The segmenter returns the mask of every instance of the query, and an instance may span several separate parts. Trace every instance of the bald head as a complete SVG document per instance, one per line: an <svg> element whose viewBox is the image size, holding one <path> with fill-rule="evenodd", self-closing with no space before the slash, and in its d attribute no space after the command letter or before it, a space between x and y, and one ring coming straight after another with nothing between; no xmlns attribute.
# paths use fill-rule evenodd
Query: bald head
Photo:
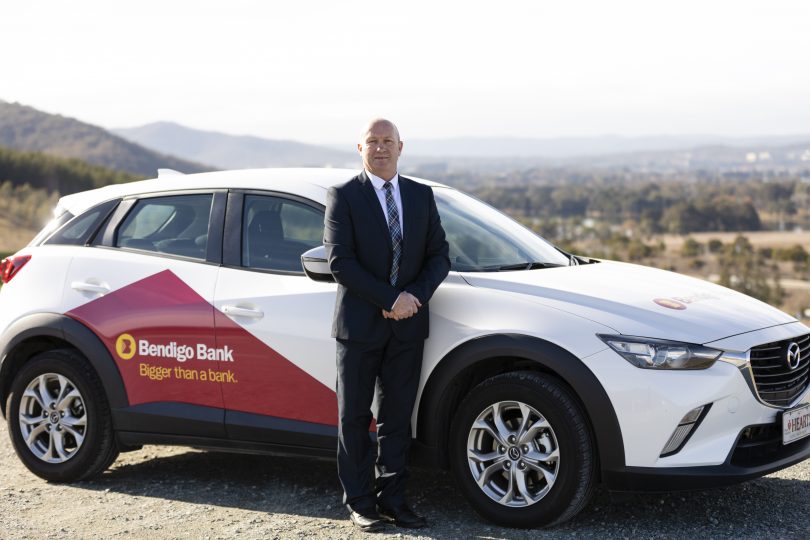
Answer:
<svg viewBox="0 0 810 540"><path fill-rule="evenodd" d="M387 128L392 129L395 134L398 142L399 140L399 133L398 129L394 123L386 119L382 118L374 118L366 124L361 132L360 137L360 143L363 143L367 134L375 128Z"/></svg>
<svg viewBox="0 0 810 540"><path fill-rule="evenodd" d="M390 121L379 117L370 121L362 132L358 146L358 151L361 155L365 169L375 175L385 180L390 180L397 172L397 163L403 146L397 127Z"/></svg>

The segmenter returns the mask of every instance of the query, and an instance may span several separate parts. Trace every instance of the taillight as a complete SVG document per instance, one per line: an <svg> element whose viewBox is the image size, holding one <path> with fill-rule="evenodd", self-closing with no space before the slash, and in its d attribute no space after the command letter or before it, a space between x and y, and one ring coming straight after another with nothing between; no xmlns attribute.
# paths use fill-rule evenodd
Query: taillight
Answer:
<svg viewBox="0 0 810 540"><path fill-rule="evenodd" d="M11 256L0 261L0 280L4 283L8 283L31 258L31 255L22 255L18 256Z"/></svg>

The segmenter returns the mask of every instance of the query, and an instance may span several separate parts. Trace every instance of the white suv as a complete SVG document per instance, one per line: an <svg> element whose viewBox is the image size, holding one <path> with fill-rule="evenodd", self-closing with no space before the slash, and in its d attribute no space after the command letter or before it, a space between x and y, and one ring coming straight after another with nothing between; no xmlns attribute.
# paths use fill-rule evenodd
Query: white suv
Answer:
<svg viewBox="0 0 810 540"><path fill-rule="evenodd" d="M715 486L758 477L810 457L810 329L784 313L737 292L670 272L568 255L502 214L453 188L431 184L450 246L451 272L430 301L431 325L413 423L415 459L452 469L463 493L478 512L496 523L513 526L547 525L568 519L584 507L597 482L618 490L667 490ZM3 261L0 302L0 401L17 455L32 472L50 481L73 481L101 473L122 452L148 444L177 444L214 449L334 456L336 446L335 343L329 333L336 289L323 257L323 214L327 189L356 174L348 170L278 169L171 175L62 197L54 220L25 249Z"/></svg>

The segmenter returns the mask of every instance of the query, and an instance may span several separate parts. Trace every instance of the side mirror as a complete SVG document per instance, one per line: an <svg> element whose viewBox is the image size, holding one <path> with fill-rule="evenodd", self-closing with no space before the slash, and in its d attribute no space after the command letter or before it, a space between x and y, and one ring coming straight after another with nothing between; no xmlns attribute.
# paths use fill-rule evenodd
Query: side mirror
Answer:
<svg viewBox="0 0 810 540"><path fill-rule="evenodd" d="M307 276L314 281L327 282L335 282L334 278L331 273L327 259L325 247L321 246L305 251L301 256L301 261L303 269Z"/></svg>

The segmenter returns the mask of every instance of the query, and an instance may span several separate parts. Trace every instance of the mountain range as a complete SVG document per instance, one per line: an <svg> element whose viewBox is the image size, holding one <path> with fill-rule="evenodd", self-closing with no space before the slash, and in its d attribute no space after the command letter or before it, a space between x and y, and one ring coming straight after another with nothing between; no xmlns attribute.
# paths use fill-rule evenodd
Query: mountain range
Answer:
<svg viewBox="0 0 810 540"><path fill-rule="evenodd" d="M767 146L771 147L810 142L810 134L802 135L749 137L733 137L709 135L671 135L629 136L609 135L589 137L526 138L512 137L465 137L407 140L408 152L413 155L449 158L533 158L562 159L592 156L603 156L644 152L678 151L704 147L754 148Z"/></svg>
<svg viewBox="0 0 810 540"><path fill-rule="evenodd" d="M402 170L430 175L452 170L510 170L540 166L551 167L629 167L647 170L733 169L741 167L789 167L810 168L810 135L747 137L728 137L705 135L627 137L619 136L554 138L463 137L459 138L406 140L401 162ZM201 131L166 121L133 128L112 130L117 134L154 150L225 168L280 166L331 166L357 168L360 163L356 153L327 146L311 145L293 141L265 139L253 136L237 136L209 131Z"/></svg>
<svg viewBox="0 0 810 540"><path fill-rule="evenodd" d="M404 172L432 177L446 173L484 172L499 173L539 167L573 169L602 168L629 168L637 171L752 170L773 170L810 172L810 135L747 137L728 137L704 135L625 137L621 136L552 138L469 137L434 139L407 139L400 165ZM73 119L46 113L27 106L0 101L0 146L80 159L117 170L152 178L158 168L170 168L185 172L235 168L324 166L360 168L360 159L349 142L342 150L332 146L199 130L169 122L158 122L137 127L108 130Z"/></svg>
<svg viewBox="0 0 810 540"><path fill-rule="evenodd" d="M213 170L211 166L196 163L151 150L111 133L105 129L70 118L43 112L28 106L0 100L0 146L17 150L42 153L65 158L77 158L93 164L148 177L154 176L158 168L169 168L189 173Z"/></svg>
<svg viewBox="0 0 810 540"><path fill-rule="evenodd" d="M244 135L240 136L193 129L171 122L157 122L134 128L113 129L112 132L138 144L189 160L208 163L223 169L272 167L320 167L324 166L345 167L358 167L359 161L356 154L325 147L287 140L266 139L254 136Z"/></svg>

